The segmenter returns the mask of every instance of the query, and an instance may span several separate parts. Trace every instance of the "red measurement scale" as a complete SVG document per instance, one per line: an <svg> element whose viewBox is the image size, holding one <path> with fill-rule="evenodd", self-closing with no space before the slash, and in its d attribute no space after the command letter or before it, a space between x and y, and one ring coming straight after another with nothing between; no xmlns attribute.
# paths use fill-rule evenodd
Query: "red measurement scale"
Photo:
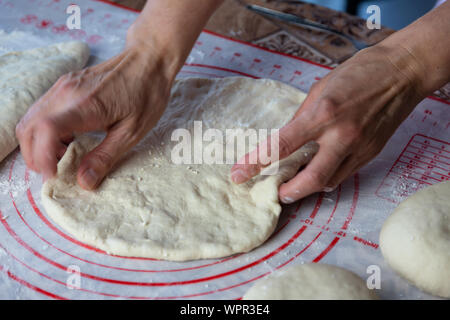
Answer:
<svg viewBox="0 0 450 320"><path fill-rule="evenodd" d="M420 134L415 134L409 141L376 191L376 195L382 198L396 203L401 201L421 188L440 182L450 180L450 143Z"/></svg>

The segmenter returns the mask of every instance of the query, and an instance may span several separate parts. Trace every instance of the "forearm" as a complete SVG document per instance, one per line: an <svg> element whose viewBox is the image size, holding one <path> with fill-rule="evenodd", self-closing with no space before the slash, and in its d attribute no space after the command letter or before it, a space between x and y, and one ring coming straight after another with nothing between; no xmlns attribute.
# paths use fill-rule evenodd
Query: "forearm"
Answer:
<svg viewBox="0 0 450 320"><path fill-rule="evenodd" d="M407 27L397 32L379 44L379 45L390 49L392 53L388 56L394 64L398 67L399 71L405 74L414 84L421 95L425 96L438 89L450 81L450 1L447 2L429 13Z"/></svg>
<svg viewBox="0 0 450 320"><path fill-rule="evenodd" d="M143 52L150 52L156 50L167 57L166 60L171 62L170 68L176 73L185 61L195 42L208 20L215 10L219 7L223 0L191 0L187 1L173 0L149 0L138 18L133 24L128 31L127 38L127 46L132 46Z"/></svg>

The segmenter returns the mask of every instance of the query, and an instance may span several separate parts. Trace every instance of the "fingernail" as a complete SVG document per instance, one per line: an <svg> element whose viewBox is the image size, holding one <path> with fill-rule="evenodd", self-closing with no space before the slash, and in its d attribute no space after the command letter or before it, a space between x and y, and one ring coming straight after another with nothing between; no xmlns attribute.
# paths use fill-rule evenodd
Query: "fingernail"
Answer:
<svg viewBox="0 0 450 320"><path fill-rule="evenodd" d="M246 177L241 169L237 169L231 173L231 177L232 181L238 184L245 182L247 179L247 177Z"/></svg>
<svg viewBox="0 0 450 320"><path fill-rule="evenodd" d="M293 198L287 197L285 197L281 199L282 202L286 204L290 204L294 202L295 200Z"/></svg>
<svg viewBox="0 0 450 320"><path fill-rule="evenodd" d="M335 187L325 187L323 190L323 191L328 193L334 191L335 189Z"/></svg>
<svg viewBox="0 0 450 320"><path fill-rule="evenodd" d="M96 172L93 169L89 168L84 173L82 178L85 185L86 186L91 189L92 189L97 185L98 181L98 176Z"/></svg>

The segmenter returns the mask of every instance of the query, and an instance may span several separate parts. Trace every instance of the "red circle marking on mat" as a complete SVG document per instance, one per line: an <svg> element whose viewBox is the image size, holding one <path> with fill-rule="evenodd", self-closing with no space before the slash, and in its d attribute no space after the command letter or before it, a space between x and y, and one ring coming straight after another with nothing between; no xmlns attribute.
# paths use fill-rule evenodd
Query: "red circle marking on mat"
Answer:
<svg viewBox="0 0 450 320"><path fill-rule="evenodd" d="M344 224L343 228L346 228L348 224L351 219L356 203L354 203L350 212L349 216ZM324 256L336 243L338 241L334 240L333 241L327 249L319 256L320 258ZM317 211L319 208L318 203L316 203L315 207L312 213L311 213L310 217L314 217L316 215ZM277 249L272 255L274 255L283 249L288 245L290 244L289 241L285 245ZM295 236L290 239L292 242L294 238L299 237L299 233L298 232ZM233 271L226 273L229 274L236 272L236 270ZM355 187L359 187L357 185L357 181L355 181ZM257 262L255 262L251 264L252 266L257 264ZM244 269L249 266L245 266L239 269ZM357 195L355 193L354 199L357 199ZM302 232L306 229L305 225L302 231ZM13 234L13 237L17 240L18 240L16 236L15 238ZM265 258L267 259L267 255Z"/></svg>
<svg viewBox="0 0 450 320"><path fill-rule="evenodd" d="M351 208L350 207L349 213L342 227L341 228L342 230L346 230L353 217L355 211L359 196L359 174L357 173L353 175L354 183L354 191ZM337 243L341 238L342 237L335 237L328 247L324 250L323 250L321 254L314 259L313 262L319 262Z"/></svg>
<svg viewBox="0 0 450 320"><path fill-rule="evenodd" d="M306 226L304 226L288 241L277 249L272 252L264 257L252 263L248 264L244 266L231 271L209 277L192 280L175 282L167 283L145 283L124 281L120 281L111 279L107 279L87 274L81 273L82 276L92 279L107 282L118 284L130 285L149 286L156 286L179 285L189 284L201 282L215 279L223 277L246 269L256 265L270 258L278 253L286 247L296 239L306 228ZM22 246L41 259L54 266L61 269L66 270L66 268L58 263L47 258L32 248L21 239L10 227L6 220L1 221L7 230L14 239L19 242ZM316 205L311 215L311 217L315 215L320 206ZM29 188L27 193L31 194Z"/></svg>
<svg viewBox="0 0 450 320"><path fill-rule="evenodd" d="M12 273L8 270L5 270L0 264L0 272L4 272L8 277L22 285L23 285L37 292L54 299L61 300L66 300L66 298L59 296L35 286L24 280L18 277Z"/></svg>
<svg viewBox="0 0 450 320"><path fill-rule="evenodd" d="M265 256L253 262L233 270L216 275L192 280L180 281L174 282L152 283L138 282L124 281L104 278L84 273L80 273L81 276L100 281L124 285L151 286L164 286L185 285L217 279L223 277L236 273L259 264L277 254L282 250L293 242L304 231L303 227L286 242L278 248ZM3 225L7 228L7 230L20 244L26 248L36 256L62 270L66 270L67 268L54 261L51 260L42 255L27 244L11 229L6 220L2 220ZM316 213L320 206L315 205L312 215ZM28 188L27 194L31 194Z"/></svg>
<svg viewBox="0 0 450 320"><path fill-rule="evenodd" d="M234 285L228 287L222 288L212 291L176 297L177 296L171 297L128 297L120 296L112 294L97 292L92 291L84 289L80 289L80 290L91 293L101 295L113 297L127 298L136 299L166 299L185 298L206 295L227 290L246 284L250 282L258 279L270 273L268 272L256 277ZM30 270L46 278L59 284L65 285L65 284L44 274L41 273L33 268L30 267L20 260L13 255L8 252L13 258L26 267ZM319 232L319 233L307 246L294 256L297 257L308 249L312 244L323 232ZM294 259L292 258L285 262L276 268L274 269L278 269L291 262ZM303 231L308 227L305 225L302 227ZM299 205L296 211L298 211L300 205ZM2 215L0 210L0 216Z"/></svg>
<svg viewBox="0 0 450 320"><path fill-rule="evenodd" d="M99 264L91 261L86 260L76 256L72 255L61 249L56 247L52 244L40 236L23 218L22 214L18 209L15 202L14 198L10 191L10 197L12 200L13 205L16 211L20 218L29 229L37 236L42 240L52 247L59 251L64 253L74 258L84 262L100 266L107 268L117 269L122 271L141 272L168 272L185 271L197 269L225 262L237 258L242 254L237 254L227 258L204 265L186 268L177 269L169 270L147 270L129 269L121 268ZM16 157L15 157L10 168L10 174L9 181L11 181L12 170L14 166ZM31 196L32 205L32 206L36 206L37 210L42 214L36 205L34 200ZM26 174L25 181L27 182L29 181L28 170L26 170ZM29 198L31 193L27 188L27 195Z"/></svg>
<svg viewBox="0 0 450 320"><path fill-rule="evenodd" d="M148 286L152 287L157 286L167 286L184 285L197 283L221 278L247 269L259 264L277 254L292 243L295 240L308 228L304 225L286 242L275 250L256 261L230 271L207 277L184 281L166 282L141 282L117 280L104 278L80 272L80 275L86 278L104 282L125 285ZM11 228L6 219L0 219L1 222L11 236L23 247L32 253L33 255L62 270L67 270L67 268L60 264L44 256L32 248L15 233Z"/></svg>
<svg viewBox="0 0 450 320"><path fill-rule="evenodd" d="M43 274L31 267L27 265L9 252L4 248L13 258L30 270L46 278L59 284L65 285L65 284L44 274ZM97 292L89 290L83 289L79 290L95 294L107 296L112 297L128 298L135 299L153 299L150 297L126 297L113 294ZM276 231L273 235L277 233L287 225L287 223L286 223ZM202 294L196 294L199 295L204 295L209 294L214 292L206 292ZM249 281L244 281L246 282L239 284L242 285L248 282ZM298 207L297 206L296 212L300 207L300 203ZM235 287L239 285L235 285L231 287ZM39 293L41 289L38 288ZM0 216L2 215L0 210ZM16 240L17 240L17 238L13 236ZM41 293L44 292L43 289ZM56 295L53 297L57 297Z"/></svg>
<svg viewBox="0 0 450 320"><path fill-rule="evenodd" d="M20 218L27 227L32 232L39 238L51 247L71 257L84 262L87 263L98 266L122 271L137 272L153 273L162 272L176 272L193 270L225 262L236 258L242 255L242 253L231 256L224 259L207 264L203 265L185 268L176 269L160 270L151 270L133 269L129 269L106 265L83 259L83 258L73 255L55 246L40 235L26 222L17 206L11 193L10 192L10 196L12 200L13 205L16 211Z"/></svg>
<svg viewBox="0 0 450 320"><path fill-rule="evenodd" d="M152 273L161 272L175 272L192 270L214 265L228 261L236 258L242 255L242 253L234 255L230 257L204 265L197 266L185 268L164 270L150 270L128 269L122 268L100 264L87 260L81 258L73 255L55 246L51 243L38 234L24 219L22 215L15 202L14 198L10 192L10 197L12 200L13 205L16 211L20 218L27 227L39 238L50 246L63 253L71 257L79 260L84 262L99 266L118 270L122 271L139 272L154 272ZM288 219L288 221L277 229L270 237L274 236L284 228L292 219ZM14 161L11 167L11 169L14 165ZM297 212L300 207L298 205ZM33 202L34 204L34 198Z"/></svg>
<svg viewBox="0 0 450 320"><path fill-rule="evenodd" d="M118 298L141 299L151 299L155 300L160 299L166 299L187 298L192 297L212 294L218 292L225 291L248 283L254 281L267 275L272 272L270 271L251 279L242 282L231 286L222 288L212 291L181 296L165 297L145 297L131 296L127 297L113 294L98 292L93 291L81 288L77 290L100 295ZM48 279L61 285L66 286L66 284L62 282L43 274L35 269L29 266L19 259L13 255L0 244L0 245L10 256L30 270ZM312 244L320 235L321 235L321 231L309 244L298 253L294 256L297 257L308 249ZM68 299L66 298L60 297L36 287L38 292L48 295L57 299ZM291 259L274 269L278 269L291 262L294 259Z"/></svg>
<svg viewBox="0 0 450 320"><path fill-rule="evenodd" d="M297 232L297 235L301 234L306 228L306 226L303 226L301 230L298 230L301 232ZM316 212L317 206L316 204L316 207L314 211L312 212L311 216L314 216ZM280 247L277 251L281 251L283 248ZM315 236L317 237L310 243L314 242L315 239L317 239L318 236ZM293 237L289 240L294 241L292 240L296 237ZM305 251L306 248L303 248L305 249L301 252ZM13 237L16 239L17 241L17 237ZM354 209L355 205L355 203L353 206ZM352 214L352 212L350 215L351 218ZM288 262L292 260L291 258ZM282 264L284 265L287 263ZM215 291L216 293L218 290ZM286 247L288 244L285 246ZM233 286L234 287L237 285ZM253 264L255 264L254 262ZM220 288L219 290L220 291Z"/></svg>
<svg viewBox="0 0 450 320"><path fill-rule="evenodd" d="M53 278L45 274L44 274L28 265L21 260L15 256L13 254L0 244L0 248L1 248L6 252L8 253L10 257L17 261L22 265L33 272L49 280L61 285L66 286L67 286L67 284L63 282ZM132 298L130 297L126 297L118 295L105 293L101 293L101 295L117 298ZM81 288L77 289L77 290L90 293L96 294L100 294L100 293L93 291ZM1 267L0 265L0 269L1 271Z"/></svg>
<svg viewBox="0 0 450 320"><path fill-rule="evenodd" d="M176 297L157 297L153 299L155 300L166 299L174 299L179 298L183 299L186 298L190 298L204 295L209 294L213 294L213 293L225 291L254 281L259 279L273 272L274 271L269 271L267 272L262 274L256 277L249 279L237 284L211 291L202 293L199 293L187 295ZM323 232L319 232L319 234L314 237L312 241L296 254L295 257L299 256L303 253L319 238L322 233ZM293 259L292 257L291 259L276 267L275 270L277 270L281 268L290 263ZM306 230L306 226L304 226L305 228Z"/></svg>
<svg viewBox="0 0 450 320"><path fill-rule="evenodd" d="M30 189L27 189L27 195L31 205L33 209L40 219L51 229L61 236L72 242L76 244L80 243L84 247L88 246L96 251L100 249L89 246L67 235L61 231L55 226L45 217L37 206L31 193ZM242 254L238 254L211 264L217 264L225 262L237 258ZM13 205L20 216L22 216L20 212L16 206L14 200ZM172 272L169 270L161 270L159 271L152 271L155 272ZM313 212L317 212L320 206L316 206ZM194 268L199 268L203 266L191 267ZM117 256L113 255L114 257L118 257L122 258L121 256ZM284 224L281 228L285 228ZM159 260L153 259L155 262ZM179 270L173 270L176 271L181 271ZM33 232L35 230L31 229ZM279 229L277 232L281 231ZM272 236L275 234L271 235ZM123 257L126 258L128 257Z"/></svg>
<svg viewBox="0 0 450 320"><path fill-rule="evenodd" d="M242 254L238 254L219 261L214 262L206 265L180 269L168 270L155 271L151 270L136 270L120 268L102 265L77 257L68 253L63 250L56 247L52 244L43 238L33 229L29 225L23 218L22 214L20 212L17 207L11 192L10 191L10 196L12 200L13 205L16 211L20 218L29 229L37 236L42 240L52 247L72 257L88 263L108 268L112 268L124 271L153 272L165 272L184 271L196 269L228 261L235 258L240 256ZM9 181L11 181L13 168L17 157L16 153L12 162L11 166L9 170ZM280 231L286 224L279 228L276 233Z"/></svg>
<svg viewBox="0 0 450 320"><path fill-rule="evenodd" d="M346 220L346 221L342 227L346 229L353 215L355 207L356 207L356 202L358 198L358 190L356 190L353 198L353 202L349 215ZM336 238L315 260L317 260L320 256L320 259L337 243ZM217 292L236 287L239 285L235 285L228 288L224 288L220 289L210 292L210 293ZM358 189L359 185L358 184L357 176L355 176L355 188ZM316 212L317 208L317 203L315 209L311 214L311 216L314 216ZM251 280L245 281L246 282L239 284L241 285L261 277L258 277ZM287 264L288 263L294 259L291 258L290 260L280 266L280 267ZM332 212L332 216L336 208L336 205ZM315 241L318 237L320 234L311 242L311 243ZM200 295L207 294L209 293L205 293L201 294L195 294L196 295ZM300 252L303 252L307 249L305 248ZM281 248L279 248L278 251L281 251ZM306 226L304 226L304 229L306 229ZM299 254L295 255L298 256ZM189 296L184 296L187 297Z"/></svg>

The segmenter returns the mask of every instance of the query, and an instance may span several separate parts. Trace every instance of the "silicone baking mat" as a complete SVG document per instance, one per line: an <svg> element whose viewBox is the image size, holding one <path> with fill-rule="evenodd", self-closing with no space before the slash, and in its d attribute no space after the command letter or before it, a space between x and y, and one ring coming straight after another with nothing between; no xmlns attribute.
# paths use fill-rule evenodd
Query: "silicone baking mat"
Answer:
<svg viewBox="0 0 450 320"><path fill-rule="evenodd" d="M382 298L394 299L411 298L433 298L415 288L399 277L386 265L379 250L378 237L383 222L401 200L421 187L450 179L450 146L449 141L450 105L435 99L425 99L401 126L377 158L355 175L344 182L334 192L316 194L284 208L276 231L266 243L249 253L218 259L178 263L139 258L114 256L80 242L58 227L46 214L40 200L41 177L27 170L22 157L17 150L0 164L0 298L108 299L112 298L153 299L193 298L200 299L239 299L256 280L275 270L296 264L310 262L328 263L346 268L367 279L374 270L380 270L381 288L378 292ZM138 13L98 1L76 1L82 12L82 30L68 30L65 26L67 6L75 1L55 0L33 0L11 1L0 0L0 53L74 39L86 41L92 49L91 65L117 54L123 46L127 29ZM226 38L204 30L178 77L216 77L233 76L264 77L279 80L308 92L311 85L329 72L328 68L297 58Z"/></svg>

